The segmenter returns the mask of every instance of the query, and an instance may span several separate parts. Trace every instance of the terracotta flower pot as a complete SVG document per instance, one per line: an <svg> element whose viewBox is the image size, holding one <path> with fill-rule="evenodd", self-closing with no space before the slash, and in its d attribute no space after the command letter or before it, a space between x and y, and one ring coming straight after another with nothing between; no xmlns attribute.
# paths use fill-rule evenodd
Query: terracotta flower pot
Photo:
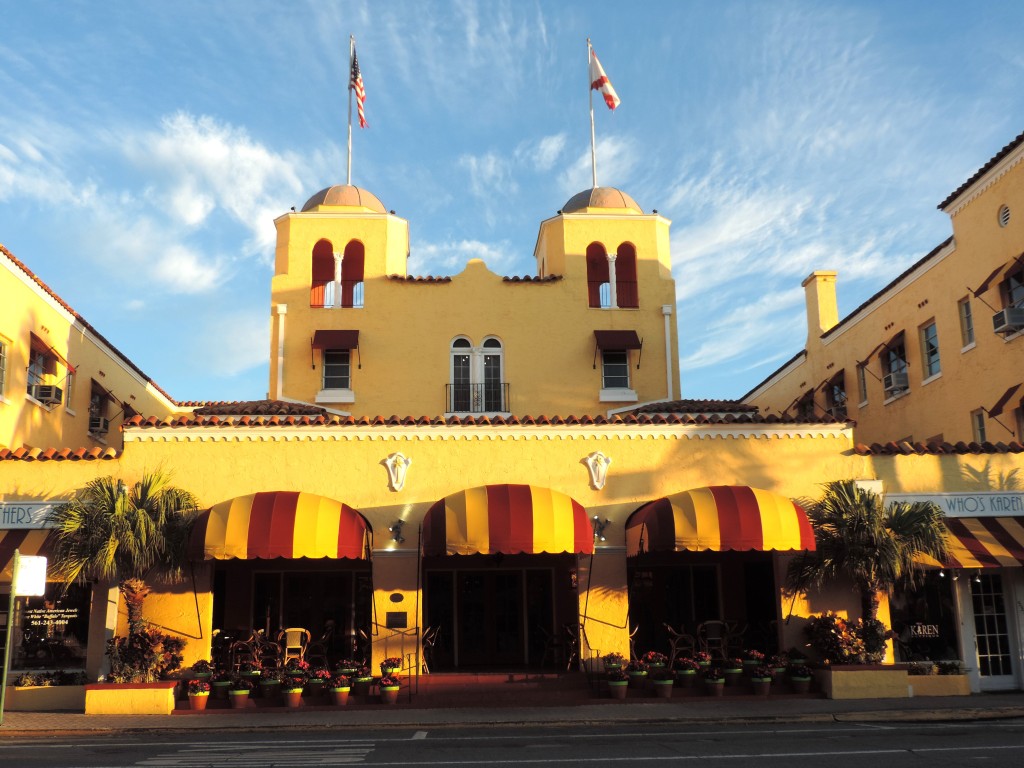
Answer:
<svg viewBox="0 0 1024 768"><path fill-rule="evenodd" d="M248 707L249 699L249 691L245 690L246 691L229 691L229 695L230 705L232 709L243 709Z"/></svg>
<svg viewBox="0 0 1024 768"><path fill-rule="evenodd" d="M696 671L690 671L686 672L676 672L676 678L677 684L682 688L692 688L697 678Z"/></svg>
<svg viewBox="0 0 1024 768"><path fill-rule="evenodd" d="M725 684L730 687L738 685L743 673L743 669L724 669L725 680Z"/></svg>
<svg viewBox="0 0 1024 768"><path fill-rule="evenodd" d="M385 704L396 704L398 699L400 688L399 686L390 686L386 687L382 687L380 692L381 696L381 701Z"/></svg>
<svg viewBox="0 0 1024 768"><path fill-rule="evenodd" d="M709 696L719 697L723 696L725 687L724 680L720 681L713 681L705 680L705 690Z"/></svg>
<svg viewBox="0 0 1024 768"><path fill-rule="evenodd" d="M332 703L337 706L345 706L348 702L350 692L350 688L335 688L331 690Z"/></svg>
<svg viewBox="0 0 1024 768"><path fill-rule="evenodd" d="M674 682L673 680L663 681L653 681L654 696L658 698L671 698L673 690Z"/></svg>
<svg viewBox="0 0 1024 768"><path fill-rule="evenodd" d="M301 706L303 690L301 689L285 689L283 692L284 701L287 708L297 708Z"/></svg>
<svg viewBox="0 0 1024 768"><path fill-rule="evenodd" d="M647 680L648 673L644 671L642 672L629 672L629 687L636 688L643 687Z"/></svg>
<svg viewBox="0 0 1024 768"><path fill-rule="evenodd" d="M751 678L751 685L754 695L767 697L769 693L771 684L771 678Z"/></svg>
<svg viewBox="0 0 1024 768"><path fill-rule="evenodd" d="M373 678L355 678L353 681L353 693L360 696L364 696L368 695L371 686L373 682Z"/></svg>
<svg viewBox="0 0 1024 768"><path fill-rule="evenodd" d="M790 686L793 693L802 694L810 693L811 678L807 677L805 678L790 678Z"/></svg>
<svg viewBox="0 0 1024 768"><path fill-rule="evenodd" d="M214 698L223 700L228 698L228 690L230 686L230 681L224 681L220 682L215 682L211 683L211 691L213 699Z"/></svg>
<svg viewBox="0 0 1024 768"><path fill-rule="evenodd" d="M627 698L628 685L628 681L608 681L609 696L614 699L623 700Z"/></svg>
<svg viewBox="0 0 1024 768"><path fill-rule="evenodd" d="M207 707L207 703L210 696L210 693L200 693L198 694L188 694L190 709L194 711L205 711Z"/></svg>

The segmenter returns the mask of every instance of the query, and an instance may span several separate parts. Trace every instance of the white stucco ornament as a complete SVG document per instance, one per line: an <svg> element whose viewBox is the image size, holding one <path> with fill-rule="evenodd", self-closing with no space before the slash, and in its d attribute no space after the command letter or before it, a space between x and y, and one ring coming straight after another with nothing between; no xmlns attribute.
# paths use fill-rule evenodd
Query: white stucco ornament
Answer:
<svg viewBox="0 0 1024 768"><path fill-rule="evenodd" d="M601 452L593 452L582 460L589 470L591 483L594 490L601 490L605 486L607 478L608 468L613 461Z"/></svg>
<svg viewBox="0 0 1024 768"><path fill-rule="evenodd" d="M397 492L403 489L405 482L408 468L411 463L411 459L406 457L399 451L388 456L381 462L387 469L389 477L389 482L391 490Z"/></svg>

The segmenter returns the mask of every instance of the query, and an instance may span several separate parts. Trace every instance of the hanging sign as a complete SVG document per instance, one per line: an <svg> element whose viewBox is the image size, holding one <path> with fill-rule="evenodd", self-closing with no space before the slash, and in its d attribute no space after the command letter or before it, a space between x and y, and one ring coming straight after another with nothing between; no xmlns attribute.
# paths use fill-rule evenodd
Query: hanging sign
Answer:
<svg viewBox="0 0 1024 768"><path fill-rule="evenodd" d="M47 558L42 556L18 556L15 561L15 567L13 577L13 596L41 596L45 594Z"/></svg>

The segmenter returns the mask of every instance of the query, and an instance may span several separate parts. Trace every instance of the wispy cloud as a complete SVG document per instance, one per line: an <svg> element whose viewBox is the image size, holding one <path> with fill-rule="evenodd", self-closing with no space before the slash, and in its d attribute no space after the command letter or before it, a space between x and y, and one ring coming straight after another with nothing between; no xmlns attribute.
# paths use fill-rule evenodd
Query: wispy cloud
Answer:
<svg viewBox="0 0 1024 768"><path fill-rule="evenodd" d="M448 275L461 272L469 259L482 259L493 273L503 274L516 263L516 256L507 242L490 243L465 239L454 239L439 243L416 242L411 249L409 264L409 274L423 275L428 270L442 270Z"/></svg>
<svg viewBox="0 0 1024 768"><path fill-rule="evenodd" d="M638 161L638 154L631 140L620 136L604 136L596 142L596 149L598 180L600 186L628 187L635 167ZM559 174L559 185L562 195L569 196L592 186L592 171L591 154L589 149L576 157L568 167Z"/></svg>

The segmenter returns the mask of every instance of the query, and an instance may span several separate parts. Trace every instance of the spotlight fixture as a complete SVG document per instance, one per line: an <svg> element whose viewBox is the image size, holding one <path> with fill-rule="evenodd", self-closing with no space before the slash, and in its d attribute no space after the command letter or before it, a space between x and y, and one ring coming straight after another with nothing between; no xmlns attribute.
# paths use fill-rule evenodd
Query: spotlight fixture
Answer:
<svg viewBox="0 0 1024 768"><path fill-rule="evenodd" d="M397 519L388 529L392 536L393 541L399 544L403 543L405 540L402 534L402 529L405 523L405 521L401 519Z"/></svg>
<svg viewBox="0 0 1024 768"><path fill-rule="evenodd" d="M975 575L974 580L973 578L974 583L979 584L981 583L981 579L980 574L979 575Z"/></svg>
<svg viewBox="0 0 1024 768"><path fill-rule="evenodd" d="M940 578L945 578L946 574L944 570L945 569L940 569L939 574L938 574Z"/></svg>
<svg viewBox="0 0 1024 768"><path fill-rule="evenodd" d="M592 519L595 540L602 542L606 542L606 536L604 535L604 531L611 521L606 518L603 522L598 515L594 515Z"/></svg>
<svg viewBox="0 0 1024 768"><path fill-rule="evenodd" d="M953 570L952 575L952 579L954 582L959 580L959 573L955 570Z"/></svg>

